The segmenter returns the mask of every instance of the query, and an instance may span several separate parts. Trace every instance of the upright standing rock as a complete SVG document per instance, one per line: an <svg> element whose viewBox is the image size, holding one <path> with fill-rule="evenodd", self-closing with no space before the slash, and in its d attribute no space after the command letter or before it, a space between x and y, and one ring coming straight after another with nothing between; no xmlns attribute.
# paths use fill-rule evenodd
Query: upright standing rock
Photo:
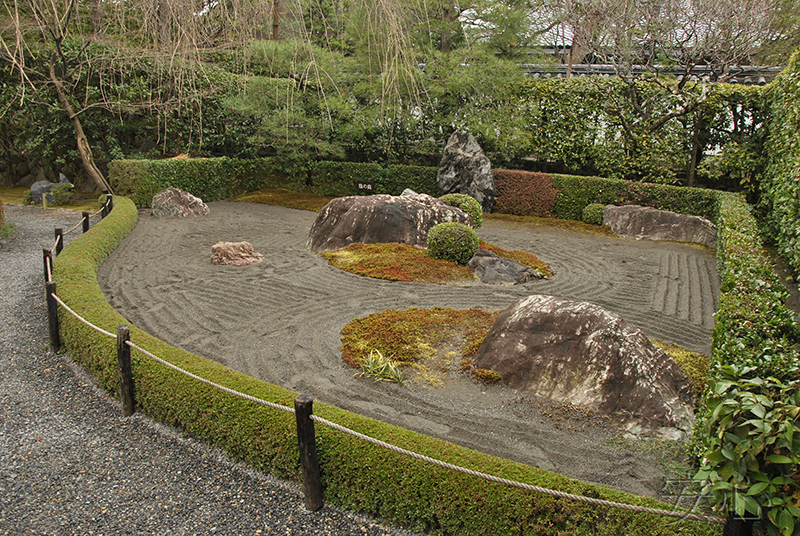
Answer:
<svg viewBox="0 0 800 536"><path fill-rule="evenodd" d="M484 212L491 213L495 201L496 187L490 161L472 135L462 131L456 131L450 137L445 148L439 167L437 178L440 195L452 193L458 193L470 195L480 203Z"/></svg>

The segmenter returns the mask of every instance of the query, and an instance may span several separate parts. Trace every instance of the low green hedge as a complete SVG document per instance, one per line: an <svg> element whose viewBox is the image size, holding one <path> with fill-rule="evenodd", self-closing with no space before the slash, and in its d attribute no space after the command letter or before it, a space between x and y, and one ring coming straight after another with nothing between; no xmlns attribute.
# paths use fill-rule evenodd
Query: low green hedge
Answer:
<svg viewBox="0 0 800 536"><path fill-rule="evenodd" d="M800 428L795 424L800 414L800 391L798 387L800 359L797 348L800 338L793 314L785 305L788 292L780 282L761 243L759 230L746 202L740 195L719 193L717 265L721 283L721 294L715 318L709 374L709 388L700 409L693 436L693 448L701 467L696 479L707 483L718 505L741 516L752 515L760 516L768 534L798 534L795 525L800 525L800 509L796 506L800 488L796 472L800 459Z"/></svg>
<svg viewBox="0 0 800 536"><path fill-rule="evenodd" d="M328 503L411 527L443 534L495 535L502 534L696 535L719 534L718 526L591 506L492 483L410 459L320 425L316 428L322 482ZM219 391L177 373L133 351L133 369L138 409L158 420L181 428L188 434L224 448L235 460L242 460L262 471L299 481L300 475L293 415L259 405ZM493 457L320 403L314 407L317 415L376 438L448 462L514 480L573 493L644 506L669 508L657 501L582 482L533 467ZM70 244L55 261L54 276L61 299L89 321L111 332L127 321L109 306L95 278L98 267L135 225L137 210L131 199L115 197L115 208L107 218ZM171 346L131 326L132 342L191 372L228 387L276 403L292 406L295 393L236 372L222 365ZM72 358L84 365L108 391L118 392L115 341L95 332L63 310L59 312L62 339Z"/></svg>

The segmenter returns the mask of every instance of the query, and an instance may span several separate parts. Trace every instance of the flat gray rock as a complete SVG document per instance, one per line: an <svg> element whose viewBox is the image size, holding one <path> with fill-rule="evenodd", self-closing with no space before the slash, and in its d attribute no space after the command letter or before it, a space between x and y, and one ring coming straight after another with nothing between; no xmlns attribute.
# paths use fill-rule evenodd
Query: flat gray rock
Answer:
<svg viewBox="0 0 800 536"><path fill-rule="evenodd" d="M671 240L691 242L702 244L712 248L716 248L717 236L716 226L705 218L635 205L618 206L609 205L604 208L603 219L603 224L608 226L618 235L626 238L658 240Z"/></svg>
<svg viewBox="0 0 800 536"><path fill-rule="evenodd" d="M532 280L545 278L543 274L537 270L511 259L504 258L488 250L478 249L467 264L470 269L483 283L501 285L512 285L526 282Z"/></svg>

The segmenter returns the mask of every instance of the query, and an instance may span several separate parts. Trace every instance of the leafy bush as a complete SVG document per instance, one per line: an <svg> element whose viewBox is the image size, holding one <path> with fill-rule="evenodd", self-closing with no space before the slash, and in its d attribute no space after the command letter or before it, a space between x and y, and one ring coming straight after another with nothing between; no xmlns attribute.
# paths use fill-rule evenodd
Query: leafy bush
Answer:
<svg viewBox="0 0 800 536"><path fill-rule="evenodd" d="M591 203L583 209L582 216L582 221L589 224L598 225L603 225L603 213L606 205L601 203Z"/></svg>
<svg viewBox="0 0 800 536"><path fill-rule="evenodd" d="M440 197L439 199L449 206L457 207L469 215L472 220L474 229L482 228L483 220L483 211L481 205L471 196L464 194L446 194Z"/></svg>
<svg viewBox="0 0 800 536"><path fill-rule="evenodd" d="M447 222L438 224L431 228L428 233L427 242L428 250L432 257L457 263L462 265L466 265L479 247L479 240L473 228L456 222Z"/></svg>
<svg viewBox="0 0 800 536"><path fill-rule="evenodd" d="M535 173L531 172L499 169L494 171L496 186L496 199L493 211L500 213L527 216L551 217L558 192L554 187L552 177L545 173Z"/></svg>
<svg viewBox="0 0 800 536"><path fill-rule="evenodd" d="M50 192L52 196L55 205L64 205L69 203L73 199L74 195L73 190L73 186L68 184L60 184L53 187Z"/></svg>

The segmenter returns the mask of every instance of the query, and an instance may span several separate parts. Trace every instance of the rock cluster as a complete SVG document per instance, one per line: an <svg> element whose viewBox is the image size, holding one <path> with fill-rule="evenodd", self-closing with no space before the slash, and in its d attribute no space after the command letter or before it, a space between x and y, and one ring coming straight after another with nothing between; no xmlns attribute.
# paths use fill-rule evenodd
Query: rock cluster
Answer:
<svg viewBox="0 0 800 536"><path fill-rule="evenodd" d="M55 183L45 180L34 182L30 187L31 199L36 204L42 204L45 195L48 203L53 203L54 201L52 194L50 193L54 187L61 185L67 185L71 190L74 186L63 173L59 173L59 182Z"/></svg>
<svg viewBox="0 0 800 536"><path fill-rule="evenodd" d="M544 278L543 274L537 270L511 259L504 258L490 251L483 249L478 249L469 261L467 265L470 269L483 283L501 285L512 285Z"/></svg>

